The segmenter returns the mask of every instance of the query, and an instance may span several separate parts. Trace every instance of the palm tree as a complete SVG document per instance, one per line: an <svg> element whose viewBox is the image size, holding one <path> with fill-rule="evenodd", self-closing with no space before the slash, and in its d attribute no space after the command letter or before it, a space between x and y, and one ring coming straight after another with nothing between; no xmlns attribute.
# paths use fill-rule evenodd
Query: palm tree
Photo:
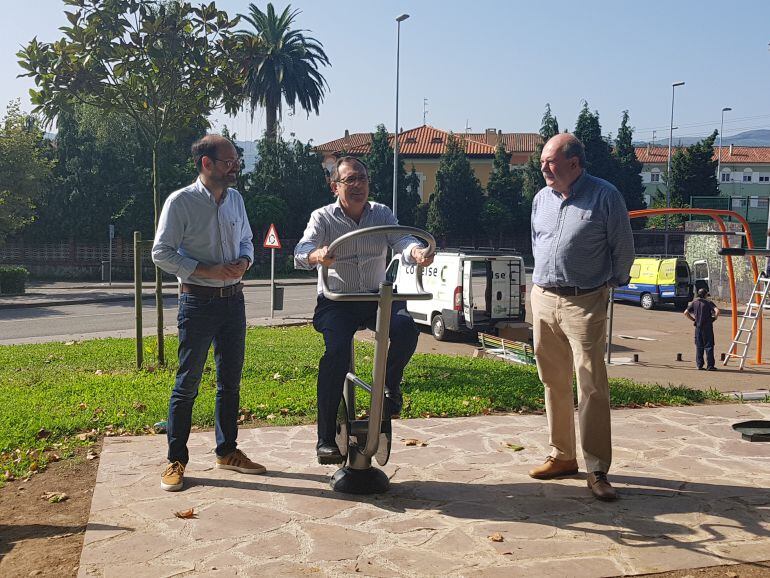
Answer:
<svg viewBox="0 0 770 578"><path fill-rule="evenodd" d="M329 61L320 42L303 34L306 30L290 28L300 10L291 11L290 4L278 17L272 4L268 2L266 13L251 2L248 15L240 16L252 25L253 30L242 30L237 33L245 76L244 101L249 100L252 120L257 105L266 109L266 137L275 141L277 133L277 123L282 117L282 103L284 99L293 112L297 104L309 114L312 109L317 115L328 84L318 69L320 65L329 65Z"/></svg>

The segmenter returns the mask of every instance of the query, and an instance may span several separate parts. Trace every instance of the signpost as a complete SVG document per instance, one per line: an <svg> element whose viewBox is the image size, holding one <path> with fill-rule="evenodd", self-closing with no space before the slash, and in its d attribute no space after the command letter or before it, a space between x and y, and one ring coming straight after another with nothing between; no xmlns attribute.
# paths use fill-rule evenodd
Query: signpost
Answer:
<svg viewBox="0 0 770 578"><path fill-rule="evenodd" d="M115 233L115 228L113 224L109 224L109 256L108 283L110 287L111 285L112 261L112 245Z"/></svg>
<svg viewBox="0 0 770 578"><path fill-rule="evenodd" d="M276 307L276 295L277 289L275 283L275 249L280 249L282 246L276 230L275 225L271 223L263 243L263 247L271 249L271 271L270 284L271 292L270 309L271 307L270 317L273 318ZM278 308L282 309L282 302Z"/></svg>

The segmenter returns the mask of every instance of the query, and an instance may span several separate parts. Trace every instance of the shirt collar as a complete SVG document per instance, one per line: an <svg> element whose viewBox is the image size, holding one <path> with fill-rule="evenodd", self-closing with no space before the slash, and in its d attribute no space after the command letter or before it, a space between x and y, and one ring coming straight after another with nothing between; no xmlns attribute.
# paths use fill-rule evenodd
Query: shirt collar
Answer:
<svg viewBox="0 0 770 578"><path fill-rule="evenodd" d="M196 190L202 194L206 195L212 202L216 203L215 197L207 188L203 183L199 176L196 180L195 184ZM229 188L225 188L225 189L221 198L221 204L227 199L229 192Z"/></svg>
<svg viewBox="0 0 770 578"><path fill-rule="evenodd" d="M567 200L579 195L584 188L586 184L587 180L587 173L585 169L583 169L580 176L574 181L570 188L568 198L563 200ZM562 194L551 187L549 187L553 193L561 198Z"/></svg>
<svg viewBox="0 0 770 578"><path fill-rule="evenodd" d="M334 214L342 215L349 218L340 204L339 197L337 197L333 206L332 210ZM361 216L362 221L364 217L371 209L371 201L367 201Z"/></svg>

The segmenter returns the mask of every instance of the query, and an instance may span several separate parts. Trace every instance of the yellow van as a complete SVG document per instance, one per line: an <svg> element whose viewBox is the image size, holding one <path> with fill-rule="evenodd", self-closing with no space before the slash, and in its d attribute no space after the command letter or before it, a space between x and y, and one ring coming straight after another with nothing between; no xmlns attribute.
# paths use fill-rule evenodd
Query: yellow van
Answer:
<svg viewBox="0 0 770 578"><path fill-rule="evenodd" d="M628 285L616 288L614 292L614 299L620 301L624 300L637 302L645 309L649 310L662 303L673 303L677 309L684 309L693 298L693 287L690 268L686 260L681 257L664 258L650 257L636 257L630 271L631 279Z"/></svg>

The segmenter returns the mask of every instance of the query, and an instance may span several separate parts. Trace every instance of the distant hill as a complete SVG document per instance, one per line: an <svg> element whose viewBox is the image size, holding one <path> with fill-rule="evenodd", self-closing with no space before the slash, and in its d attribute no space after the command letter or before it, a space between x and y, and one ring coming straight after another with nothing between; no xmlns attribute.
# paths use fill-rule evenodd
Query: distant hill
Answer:
<svg viewBox="0 0 770 578"><path fill-rule="evenodd" d="M761 129L742 132L731 136L724 136L722 142L723 146L728 146L731 144L738 146L766 146L770 147L770 130L766 129ZM677 138L674 134L673 143L674 146L689 146L707 137L708 135L701 137L689 137ZM668 141L667 137L655 141L655 146L667 146ZM647 140L633 143L638 146L644 146L648 144ZM717 146L719 141L717 140Z"/></svg>

